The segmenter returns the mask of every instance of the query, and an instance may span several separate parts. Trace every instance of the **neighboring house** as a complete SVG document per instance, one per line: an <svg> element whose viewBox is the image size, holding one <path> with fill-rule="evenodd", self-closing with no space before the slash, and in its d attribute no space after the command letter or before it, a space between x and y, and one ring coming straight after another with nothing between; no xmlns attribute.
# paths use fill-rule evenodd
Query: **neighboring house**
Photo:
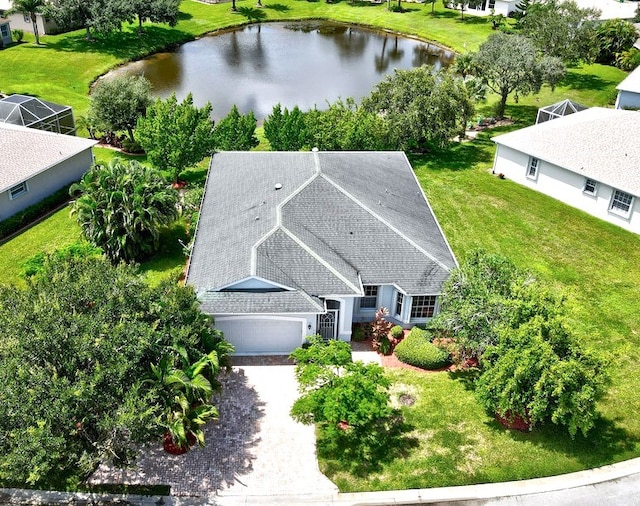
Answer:
<svg viewBox="0 0 640 506"><path fill-rule="evenodd" d="M23 126L51 132L71 135L75 135L75 123L73 113L71 107L57 104L29 96L15 94L10 96L0 99L0 123L5 123Z"/></svg>
<svg viewBox="0 0 640 506"><path fill-rule="evenodd" d="M640 67L638 67L627 76L616 88L618 90L618 94L615 105L615 109L636 109L640 108Z"/></svg>
<svg viewBox="0 0 640 506"><path fill-rule="evenodd" d="M24 127L0 123L0 221L38 202L71 182L79 180L93 162L92 147L97 141L66 135L52 133Z"/></svg>
<svg viewBox="0 0 640 506"><path fill-rule="evenodd" d="M517 10L517 6L520 0L482 0L477 7L469 7L467 3L464 12L473 15L484 16L488 16L491 14L507 16L511 13ZM447 2L447 7L454 9L460 10L460 2L452 1Z"/></svg>
<svg viewBox="0 0 640 506"><path fill-rule="evenodd" d="M11 27L9 21L0 18L0 48L8 45L12 43Z"/></svg>
<svg viewBox="0 0 640 506"><path fill-rule="evenodd" d="M212 158L186 279L196 290L204 311L214 316L216 326L235 347L237 354L287 354L304 342L306 336L318 333L326 339L350 340L353 322L373 320L377 308L384 306L390 309L390 320L404 326L424 323L438 311L438 295L456 261L407 159L402 152L314 152L217 152Z"/></svg>
<svg viewBox="0 0 640 506"><path fill-rule="evenodd" d="M559 118L492 138L497 145L493 171L517 182L539 191L595 216L633 232L640 234L640 143L637 138L640 127L640 112L594 107Z"/></svg>
<svg viewBox="0 0 640 506"><path fill-rule="evenodd" d="M0 0L0 16L3 15L10 21L13 29L20 29L26 32L33 33L33 24L28 14L20 13L5 14L12 8L12 0ZM36 21L39 35L53 34L61 32L55 21L42 14L37 14Z"/></svg>

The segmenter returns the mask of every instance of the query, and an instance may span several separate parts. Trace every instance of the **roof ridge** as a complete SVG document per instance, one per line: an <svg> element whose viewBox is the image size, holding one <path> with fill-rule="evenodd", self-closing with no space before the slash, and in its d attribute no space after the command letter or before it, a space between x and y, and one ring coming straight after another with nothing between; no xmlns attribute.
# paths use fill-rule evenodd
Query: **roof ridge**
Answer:
<svg viewBox="0 0 640 506"><path fill-rule="evenodd" d="M436 263L446 271L449 272L450 270L445 264L436 258L398 229L371 209L329 177L324 174L318 175L329 183L364 210L391 230L424 255Z"/></svg>
<svg viewBox="0 0 640 506"><path fill-rule="evenodd" d="M335 276L343 282L347 286L357 293L362 293L359 287L352 284L349 280L305 243L291 231L285 227L281 225L281 230L317 261L331 272Z"/></svg>

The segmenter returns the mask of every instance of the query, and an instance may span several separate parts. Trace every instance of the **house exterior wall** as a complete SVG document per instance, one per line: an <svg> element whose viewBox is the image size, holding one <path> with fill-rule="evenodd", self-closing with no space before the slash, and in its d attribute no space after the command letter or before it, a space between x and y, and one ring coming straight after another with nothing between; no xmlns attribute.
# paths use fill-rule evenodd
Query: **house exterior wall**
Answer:
<svg viewBox="0 0 640 506"><path fill-rule="evenodd" d="M615 188L598 181L596 195L591 195L584 192L586 178L581 175L544 161L539 161L537 179L528 178L526 174L530 159L529 155L505 146L498 145L494 165L494 172L504 174L507 178L552 197L580 210L635 233L640 233L640 199L636 196L633 200L631 210L628 217L623 217L609 210L611 201ZM624 192L624 188L616 188Z"/></svg>
<svg viewBox="0 0 640 506"><path fill-rule="evenodd" d="M4 45L8 45L12 43L11 28L9 21L4 21L0 20L0 38L2 43L0 46Z"/></svg>
<svg viewBox="0 0 640 506"><path fill-rule="evenodd" d="M29 33L34 33L33 24L30 19L25 20L25 14L20 13L9 14L8 18L13 29L19 29ZM43 35L57 33L60 31L56 23L51 18L46 18L39 13L36 18L36 23L39 35Z"/></svg>
<svg viewBox="0 0 640 506"><path fill-rule="evenodd" d="M3 220L28 207L35 204L64 186L80 179L93 163L93 155L90 148L71 157L26 181L27 187L26 192L12 199L9 190L0 193L0 220Z"/></svg>
<svg viewBox="0 0 640 506"><path fill-rule="evenodd" d="M629 91L619 90L615 106L616 109L623 109L640 108L640 93L634 92Z"/></svg>

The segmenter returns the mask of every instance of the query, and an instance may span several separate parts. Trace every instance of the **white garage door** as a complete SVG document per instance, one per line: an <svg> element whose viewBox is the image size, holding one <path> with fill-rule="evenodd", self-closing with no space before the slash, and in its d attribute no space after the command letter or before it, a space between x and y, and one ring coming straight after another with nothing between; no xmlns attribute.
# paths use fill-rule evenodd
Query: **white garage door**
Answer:
<svg viewBox="0 0 640 506"><path fill-rule="evenodd" d="M288 354L302 344L302 322L298 321L267 319L239 319L221 320L217 319L214 326L222 331L226 340L235 346L235 354L240 355L265 354Z"/></svg>

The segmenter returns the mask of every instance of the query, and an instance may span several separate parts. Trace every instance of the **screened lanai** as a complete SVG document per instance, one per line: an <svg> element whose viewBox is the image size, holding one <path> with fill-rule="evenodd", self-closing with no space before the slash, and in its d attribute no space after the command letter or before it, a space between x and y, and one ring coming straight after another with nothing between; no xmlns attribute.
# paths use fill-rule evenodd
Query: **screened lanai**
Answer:
<svg viewBox="0 0 640 506"><path fill-rule="evenodd" d="M46 101L33 97L16 94L0 99L0 123L6 123L24 126L41 130L71 135L75 135L75 123L71 107L57 104Z"/></svg>
<svg viewBox="0 0 640 506"><path fill-rule="evenodd" d="M580 111L587 109L587 107L567 99L562 101L539 109L537 115L536 124L548 121Z"/></svg>

